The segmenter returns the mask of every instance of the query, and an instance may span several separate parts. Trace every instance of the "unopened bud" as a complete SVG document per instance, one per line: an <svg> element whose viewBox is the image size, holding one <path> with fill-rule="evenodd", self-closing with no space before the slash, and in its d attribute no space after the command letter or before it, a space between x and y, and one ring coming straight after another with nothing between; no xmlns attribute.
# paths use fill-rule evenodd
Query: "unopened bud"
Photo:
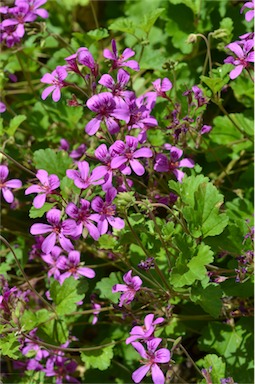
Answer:
<svg viewBox="0 0 255 384"><path fill-rule="evenodd" d="M198 42L197 41L197 35L195 34L190 34L187 39L186 42L189 44Z"/></svg>

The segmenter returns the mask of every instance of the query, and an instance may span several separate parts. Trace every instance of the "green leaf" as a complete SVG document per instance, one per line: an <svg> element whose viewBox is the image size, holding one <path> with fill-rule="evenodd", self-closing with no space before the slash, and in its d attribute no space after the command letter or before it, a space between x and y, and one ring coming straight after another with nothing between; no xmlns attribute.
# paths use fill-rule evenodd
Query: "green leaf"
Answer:
<svg viewBox="0 0 255 384"><path fill-rule="evenodd" d="M175 264L170 274L170 283L176 288L192 285L195 281L200 280L204 280L207 275L207 271L205 265L211 263L213 260L213 253L210 248L206 245L202 243L197 246L196 247L194 242L192 243L191 239L184 236L176 235L175 240L176 245L180 251Z"/></svg>
<svg viewBox="0 0 255 384"><path fill-rule="evenodd" d="M113 301L111 302L117 303L119 299L120 295L120 293L112 293L112 288L115 284L122 283L123 283L122 278L122 274L119 272L113 272L108 276L110 277L103 278L98 282L97 283L95 288L100 290L101 293L100 293L99 297L103 299L107 299Z"/></svg>
<svg viewBox="0 0 255 384"><path fill-rule="evenodd" d="M37 209L33 206L30 208L29 215L30 218L39 218L41 217L52 208L53 208L56 203L48 203L46 202L41 208Z"/></svg>
<svg viewBox="0 0 255 384"><path fill-rule="evenodd" d="M98 369L102 371L105 370L110 367L112 358L113 358L113 349L114 345L109 345L111 346L104 347L104 348L91 351L81 352L81 359L85 364L86 369L95 368L93 369Z"/></svg>
<svg viewBox="0 0 255 384"><path fill-rule="evenodd" d="M72 277L70 277L64 281L62 285L57 281L55 279L51 286L50 291L50 295L53 300L56 307L56 312L60 315L64 315L72 312L76 310L77 305L76 303L84 299L84 293L88 290L88 285L84 279L81 281L76 280Z"/></svg>
<svg viewBox="0 0 255 384"><path fill-rule="evenodd" d="M219 210L223 202L223 197L214 185L210 183L204 183L199 185L198 189L194 195L195 201L194 206L188 206L184 207L183 211L183 215L188 223L189 229L194 237L205 237L218 235L223 231L226 226L228 222L228 216L224 213L220 214Z"/></svg>
<svg viewBox="0 0 255 384"><path fill-rule="evenodd" d="M55 174L60 178L64 177L66 174L66 170L72 167L72 161L71 159L65 151L61 151L55 152L52 149L49 148L45 149L41 149L34 152L34 157L33 157L35 165L37 169L42 169L46 170L49 174Z"/></svg>
<svg viewBox="0 0 255 384"><path fill-rule="evenodd" d="M141 24L139 26L142 30L148 34L152 27L155 23L159 16L164 12L165 8L159 8L143 16L143 20Z"/></svg>
<svg viewBox="0 0 255 384"><path fill-rule="evenodd" d="M23 121L24 121L28 118L24 115L19 115L17 116L16 116L11 119L9 127L6 131L9 136L14 136L15 133L17 129Z"/></svg>
<svg viewBox="0 0 255 384"><path fill-rule="evenodd" d="M70 3L70 0L62 0L62 4L64 8L65 7L68 10L73 10L71 9L79 5L84 7L85 6L89 4L89 0L72 0Z"/></svg>
<svg viewBox="0 0 255 384"><path fill-rule="evenodd" d="M25 310L22 316L20 321L22 326L22 329L26 331L29 331L33 329L38 326L38 325L48 321L52 314L45 309L40 309L40 310L32 312L33 311Z"/></svg>
<svg viewBox="0 0 255 384"><path fill-rule="evenodd" d="M225 79L222 79L218 77L214 77L212 78L204 76L200 76L200 79L212 90L213 94L214 94L220 91L223 87L225 85L230 81L229 77L225 77Z"/></svg>
<svg viewBox="0 0 255 384"><path fill-rule="evenodd" d="M195 363L200 367L208 370L211 368L210 376L212 381L212 383L218 383L220 384L220 379L221 379L225 378L225 374L226 366L225 362L223 362L222 358L214 354L208 354L202 359L201 359Z"/></svg>
<svg viewBox="0 0 255 384"><path fill-rule="evenodd" d="M110 25L108 29L133 34L135 33L136 27L133 20L130 18L118 18L112 23Z"/></svg>
<svg viewBox="0 0 255 384"><path fill-rule="evenodd" d="M51 344L58 345L65 343L67 341L69 334L69 330L66 323L63 319L59 319L55 320L54 319L50 321L49 320L43 324L39 326L38 325L37 336L39 337L44 341Z"/></svg>
<svg viewBox="0 0 255 384"><path fill-rule="evenodd" d="M199 185L203 183L209 182L209 178L204 176L201 174L201 175L193 176L189 176L189 177L185 176L182 182L182 183L172 180L169 181L169 188L176 192L181 198L182 202L188 205L194 206L195 200L195 191L197 191Z"/></svg>
<svg viewBox="0 0 255 384"><path fill-rule="evenodd" d="M170 3L175 5L179 4L183 4L188 7L193 11L194 15L197 15L199 13L200 9L200 0L169 0Z"/></svg>
<svg viewBox="0 0 255 384"><path fill-rule="evenodd" d="M195 287L193 286L191 290L191 295L190 297L193 302L200 305L204 310L204 311L208 313L212 316L216 318L219 317L221 311L222 305L221 299L222 295L222 291L219 285L215 284L210 284L205 288L200 285Z"/></svg>
<svg viewBox="0 0 255 384"><path fill-rule="evenodd" d="M21 358L20 345L20 343L14 333L9 333L2 337L1 338L0 348L2 355L7 356L11 358L16 360Z"/></svg>
<svg viewBox="0 0 255 384"><path fill-rule="evenodd" d="M87 33L92 39L98 41L103 39L109 36L109 34L107 30L108 29L103 28L99 28L99 29L92 30Z"/></svg>
<svg viewBox="0 0 255 384"><path fill-rule="evenodd" d="M115 249L115 248L117 245L117 241L113 236L109 234L101 235L98 241L99 245L99 248L106 249Z"/></svg>

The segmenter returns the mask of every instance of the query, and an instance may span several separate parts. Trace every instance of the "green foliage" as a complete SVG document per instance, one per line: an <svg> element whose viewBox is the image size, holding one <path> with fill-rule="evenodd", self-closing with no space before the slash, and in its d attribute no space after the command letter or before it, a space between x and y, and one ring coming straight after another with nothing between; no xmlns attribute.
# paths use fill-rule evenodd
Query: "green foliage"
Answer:
<svg viewBox="0 0 255 384"><path fill-rule="evenodd" d="M179 186L176 182L172 181L169 182L169 187L178 193L179 193L181 200L184 204L182 212L185 219L187 221L189 230L194 237L197 238L201 236L204 238L211 236L219 235L225 228L228 222L228 216L224 213L220 213L220 208L223 202L223 197L212 183L207 183L205 178L201 175L184 178L183 183Z"/></svg>
<svg viewBox="0 0 255 384"><path fill-rule="evenodd" d="M209 354L195 363L201 368L205 369L210 372L210 376L212 381L212 383L220 383L220 379L222 379L226 377L225 373L226 367L226 365L222 358L214 354ZM204 381L203 379L202 383L206 383L205 379Z"/></svg>
<svg viewBox="0 0 255 384"><path fill-rule="evenodd" d="M191 295L190 297L193 302L200 305L204 310L207 313L216 318L220 316L222 305L221 299L222 295L222 291L219 285L215 284L210 284L204 288L202 285L193 286L191 290Z"/></svg>
<svg viewBox="0 0 255 384"><path fill-rule="evenodd" d="M119 272L113 272L111 273L110 273L109 277L102 278L98 283L97 281L96 287L100 292L99 297L103 299L107 299L113 302L113 303L117 303L119 299L120 295L120 293L112 293L112 287L116 284L121 283L123 284L122 278L122 274Z"/></svg>
<svg viewBox="0 0 255 384"><path fill-rule="evenodd" d="M23 115L19 115L14 117L10 121L8 129L5 130L9 137L10 136L14 136L14 135L16 131L22 123L23 122L27 119L27 116Z"/></svg>
<svg viewBox="0 0 255 384"><path fill-rule="evenodd" d="M175 264L171 272L169 281L174 288L178 290L178 288L192 285L196 281L200 281L205 279L207 275L207 271L205 265L210 264L213 260L213 253L210 248L206 245L202 243L196 247L194 242L185 236L176 235L174 241L179 250L178 256L177 256Z"/></svg>
<svg viewBox="0 0 255 384"><path fill-rule="evenodd" d="M48 203L46 202L42 207L38 209L33 206L30 209L29 213L29 217L34 219L35 218L39 218L41 217L47 212L55 206L55 203Z"/></svg>
<svg viewBox="0 0 255 384"><path fill-rule="evenodd" d="M45 309L40 309L39 311L33 312L29 310L26 310L23 314L21 318L21 324L24 331L30 331L41 324L42 324L48 321L52 315L52 314Z"/></svg>
<svg viewBox="0 0 255 384"><path fill-rule="evenodd" d="M88 284L84 280L78 281L73 278L74 277L70 277L64 281L62 285L57 281L55 281L51 284L50 293L51 297L55 305L56 311L59 316L63 315L68 314L76 310L77 305L76 303L84 299L84 294L88 288Z"/></svg>
<svg viewBox="0 0 255 384"><path fill-rule="evenodd" d="M13 333L9 333L2 337L1 338L0 348L2 355L7 356L12 359L16 360L21 358L20 346L20 342L18 340L18 336Z"/></svg>
<svg viewBox="0 0 255 384"><path fill-rule="evenodd" d="M107 369L110 365L113 357L113 349L114 345L109 345L109 346L101 348L96 350L86 351L81 352L81 359L85 364L85 368L88 369L95 368L93 369L98 369L102 371Z"/></svg>
<svg viewBox="0 0 255 384"><path fill-rule="evenodd" d="M49 174L55 174L60 178L64 177L66 173L66 170L72 167L72 162L67 153L63 151L55 152L52 149L48 148L46 149L41 149L34 152L34 162L37 169L42 169L46 170Z"/></svg>

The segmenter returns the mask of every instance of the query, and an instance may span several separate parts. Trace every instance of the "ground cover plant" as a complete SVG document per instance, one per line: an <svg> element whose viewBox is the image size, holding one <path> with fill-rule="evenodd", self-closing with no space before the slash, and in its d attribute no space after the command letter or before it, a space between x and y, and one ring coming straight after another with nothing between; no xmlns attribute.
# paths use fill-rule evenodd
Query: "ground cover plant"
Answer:
<svg viewBox="0 0 255 384"><path fill-rule="evenodd" d="M9 0L1 3L1 151L0 180L2 216L0 281L1 376L4 383L199 383L216 384L253 383L253 123L254 1L159 0L90 2L86 0Z"/></svg>

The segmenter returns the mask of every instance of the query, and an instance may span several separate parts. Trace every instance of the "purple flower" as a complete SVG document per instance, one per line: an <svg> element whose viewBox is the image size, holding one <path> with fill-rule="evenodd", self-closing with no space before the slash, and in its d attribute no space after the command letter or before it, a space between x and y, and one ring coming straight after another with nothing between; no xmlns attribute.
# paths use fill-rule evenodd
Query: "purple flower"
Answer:
<svg viewBox="0 0 255 384"><path fill-rule="evenodd" d="M70 240L65 235L69 235L73 237L77 237L77 229L75 221L70 219L65 220L61 223L61 211L55 208L54 208L47 212L46 216L49 224L37 223L32 225L30 229L30 234L34 235L50 233L44 240L42 244L42 250L45 254L49 254L52 250L56 243L58 240L60 244L64 250L69 251L73 250L73 245Z"/></svg>
<svg viewBox="0 0 255 384"><path fill-rule="evenodd" d="M159 344L161 343L162 339L158 338L155 338L147 342L147 352L140 342L133 342L132 345L137 351L145 361L143 366L134 371L132 375L132 378L135 383L140 383L146 374L151 370L152 378L154 384L165 384L165 378L163 373L159 367L157 363L168 363L170 360L170 352L167 348L163 348L156 350Z"/></svg>
<svg viewBox="0 0 255 384"><path fill-rule="evenodd" d="M139 291L142 285L142 280L137 276L132 277L132 270L129 270L123 277L123 281L127 284L117 284L113 286L112 291L113 293L120 292L125 292L121 295L119 305L121 308L124 304L126 305L130 304L134 299L137 291Z"/></svg>
<svg viewBox="0 0 255 384"><path fill-rule="evenodd" d="M105 92L93 96L88 100L86 104L88 108L97 114L95 118L88 122L85 128L85 130L90 136L95 134L98 130L102 121L104 121L108 129L111 134L117 133L120 129L119 124L116 120L123 120L128 123L129 119L129 111L127 106L123 100L119 98L116 100L110 92Z"/></svg>
<svg viewBox="0 0 255 384"><path fill-rule="evenodd" d="M42 254L41 257L50 267L48 271L48 277L51 277L53 274L54 279L59 280L60 275L60 271L58 270L63 270L62 265L66 258L65 256L61 256L62 248L59 247L55 245L49 254Z"/></svg>
<svg viewBox="0 0 255 384"><path fill-rule="evenodd" d="M47 195L54 193L54 190L58 188L60 186L60 182L58 176L54 174L48 176L48 172L44 170L39 170L36 175L36 176L39 180L41 184L42 185L32 185L25 190L25 195L27 195L33 193L38 193L38 195L34 198L33 203L34 207L38 209L42 207L46 201Z"/></svg>
<svg viewBox="0 0 255 384"><path fill-rule="evenodd" d="M112 181L113 171L111 167L111 161L117 154L112 145L108 150L105 144L101 144L95 151L95 157L103 163L104 165L98 167L101 171L105 182L103 186L102 185L103 190L106 190L112 186Z"/></svg>
<svg viewBox="0 0 255 384"><path fill-rule="evenodd" d="M96 295L94 294L92 295L91 296L91 300L92 308L94 309L93 314L92 325L95 325L97 323L98 319L98 315L100 312L101 306L98 302L97 304L94 299L95 299Z"/></svg>
<svg viewBox="0 0 255 384"><path fill-rule="evenodd" d="M202 135L208 133L212 130L212 126L207 125L203 125L200 131L201 136Z"/></svg>
<svg viewBox="0 0 255 384"><path fill-rule="evenodd" d="M138 139L132 136L126 136L126 144L118 139L111 147L117 150L115 151L120 154L113 158L111 162L111 167L114 169L119 168L123 174L127 174L127 175L131 174L131 169L126 163L130 164L131 168L136 174L140 176L144 174L145 170L142 164L136 159L141 157L148 158L153 156L151 149L143 147L137 150L136 149L138 145Z"/></svg>
<svg viewBox="0 0 255 384"><path fill-rule="evenodd" d="M24 23L27 22L33 21L32 13L31 15L29 12L29 4L24 1L19 3L18 2L17 6L8 9L8 12L11 16L11 18L6 19L2 21L1 26L5 29L9 27L15 27L15 33L17 37L21 38L24 36L25 32Z"/></svg>
<svg viewBox="0 0 255 384"><path fill-rule="evenodd" d="M104 175L101 171L100 167L95 168L91 173L90 175L90 172L89 163L85 161L79 161L78 163L77 161L79 171L70 169L66 171L66 173L67 177L73 180L74 180L74 184L79 188L82 189L86 189L91 185L96 185L103 184L105 180L101 180Z"/></svg>
<svg viewBox="0 0 255 384"><path fill-rule="evenodd" d="M229 75L232 80L236 78L240 75L243 70L249 66L251 62L254 62L254 51L250 52L254 45L254 44L253 40L249 40L245 41L244 39L242 48L237 42L231 43L226 46L229 49L236 55L236 59L231 56L227 57L224 61L224 63L229 63L234 65L235 67L230 73Z"/></svg>
<svg viewBox="0 0 255 384"><path fill-rule="evenodd" d="M29 15L31 20L29 21L33 21L39 16L43 18L48 18L49 15L48 12L44 9L39 8L48 1L46 0L15 0L15 5L17 6L18 4L27 3L29 7Z"/></svg>
<svg viewBox="0 0 255 384"><path fill-rule="evenodd" d="M156 91L158 96L160 96L164 98L166 97L166 91L168 91L172 88L172 84L170 80L167 78L163 78L165 79L158 79L153 82L152 81L153 86Z"/></svg>
<svg viewBox="0 0 255 384"><path fill-rule="evenodd" d="M246 8L251 9L245 14L245 18L247 22L250 22L254 17L254 0L250 1L247 1L242 7L240 11L241 14L244 10Z"/></svg>
<svg viewBox="0 0 255 384"><path fill-rule="evenodd" d="M90 52L86 47L82 47L78 49L77 54L77 58L79 63L89 68L94 77L97 77L98 75L98 65L95 61L92 54Z"/></svg>
<svg viewBox="0 0 255 384"><path fill-rule="evenodd" d="M4 165L0 165L0 189L2 192L4 198L7 203L12 203L14 200L14 196L10 189L16 188L20 188L22 186L22 182L18 179L16 179L6 180L8 176L9 172L8 167Z"/></svg>
<svg viewBox="0 0 255 384"><path fill-rule="evenodd" d="M48 97L51 92L53 101L57 102L60 100L61 96L61 88L65 87L67 85L64 81L68 74L66 70L65 66L57 66L55 70L51 73L47 73L41 78L41 82L44 83L48 84L52 84L52 85L46 88L42 93L42 99L44 100Z"/></svg>
<svg viewBox="0 0 255 384"><path fill-rule="evenodd" d="M72 219L76 220L77 226L77 232L79 236L82 232L84 227L86 228L90 235L94 240L99 240L97 239L101 236L97 228L93 222L91 221L95 220L92 217L90 210L90 202L84 199L80 199L80 206L79 208L73 203L72 202L68 204L66 208L66 212Z"/></svg>
<svg viewBox="0 0 255 384"><path fill-rule="evenodd" d="M60 141L60 145L59 149L62 150L67 151L68 153L70 146L69 142L65 139L62 138Z"/></svg>
<svg viewBox="0 0 255 384"><path fill-rule="evenodd" d="M120 218L114 216L116 213L116 206L112 204L112 200L113 201L117 194L117 190L113 187L106 190L106 197L104 202L101 197L95 197L90 205L95 212L99 212L96 214L92 214L92 219L98 223L98 228L100 235L107 233L108 229L108 222L113 228L120 229L124 228L125 224L124 220Z"/></svg>
<svg viewBox="0 0 255 384"><path fill-rule="evenodd" d="M85 144L81 144L81 145L77 147L78 148L72 150L69 156L74 159L80 158L81 157L85 154L86 150L86 146Z"/></svg>
<svg viewBox="0 0 255 384"><path fill-rule="evenodd" d="M142 339L142 341L146 342L154 338L154 336L155 326L165 321L164 318L161 317L154 320L154 314L149 314L145 317L144 322L144 326L137 326L133 327L130 333L131 336L126 339L126 344L131 344L129 343L133 342L138 339Z"/></svg>
<svg viewBox="0 0 255 384"><path fill-rule="evenodd" d="M114 69L122 67L128 67L136 71L140 70L138 62L134 60L127 60L131 57L135 55L135 53L132 49L128 48L127 47L119 57L116 45L116 41L113 39L111 43L112 43L112 52L108 49L104 49L103 54L104 57L108 59L113 61L112 66L113 70Z"/></svg>
<svg viewBox="0 0 255 384"><path fill-rule="evenodd" d="M165 148L170 150L170 159L169 161L168 157L163 154L158 154L156 157L156 162L153 169L159 172L168 172L173 173L179 182L181 182L184 176L184 172L180 171L179 168L185 167L192 168L194 167L194 163L192 159L185 158L179 161L183 154L182 150L169 144L165 144Z"/></svg>
<svg viewBox="0 0 255 384"><path fill-rule="evenodd" d="M62 270L66 270L66 272L62 274L59 278L59 281L61 285L63 284L64 280L70 277L70 276L74 276L72 277L77 280L78 279L82 276L84 276L88 278L94 278L95 276L95 271L90 268L81 266L80 261L80 252L74 250L74 251L69 252L68 257L63 259L59 262L59 266L60 266Z"/></svg>
<svg viewBox="0 0 255 384"><path fill-rule="evenodd" d="M75 361L71 361L67 358L66 358L62 356L60 351L53 356L48 359L46 363L46 367L44 371L47 377L51 377L54 376L56 381L55 382L56 384L69 383L80 383L77 379L69 375L75 372L77 367L77 363Z"/></svg>
<svg viewBox="0 0 255 384"><path fill-rule="evenodd" d="M4 113L6 110L6 105L2 102L0 100L0 113Z"/></svg>
<svg viewBox="0 0 255 384"><path fill-rule="evenodd" d="M117 83L115 83L114 79L108 74L103 74L98 83L104 86L112 91L113 96L118 97L124 97L129 94L130 91L125 91L127 83L129 82L130 76L125 70L121 69L120 68L117 74Z"/></svg>
<svg viewBox="0 0 255 384"><path fill-rule="evenodd" d="M43 347L40 344L36 343L36 340L40 341L40 340L36 335L37 328L36 328L29 332L29 336L34 339L32 340L29 339L31 338L25 338L24 342L26 343L26 346L21 349L22 354L25 355L32 350L36 352L35 356L35 360L38 361L39 361L49 356L49 352L41 348Z"/></svg>

